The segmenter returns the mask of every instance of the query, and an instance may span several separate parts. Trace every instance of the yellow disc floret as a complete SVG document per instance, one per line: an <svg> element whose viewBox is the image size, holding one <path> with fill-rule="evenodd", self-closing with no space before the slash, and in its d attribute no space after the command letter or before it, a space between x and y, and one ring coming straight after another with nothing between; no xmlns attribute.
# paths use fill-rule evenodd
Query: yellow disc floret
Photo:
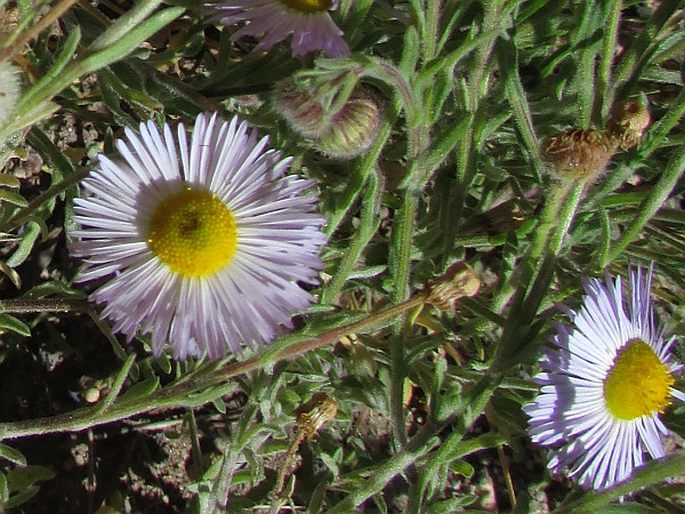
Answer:
<svg viewBox="0 0 685 514"><path fill-rule="evenodd" d="M306 13L314 13L328 10L333 7L333 0L280 0L288 7Z"/></svg>
<svg viewBox="0 0 685 514"><path fill-rule="evenodd" d="M632 420L642 416L663 412L670 403L670 388L674 383L674 379L667 367L648 344L638 338L627 342L626 346L620 351L610 371L604 384L604 392L607 408L614 417L623 420Z"/></svg>
<svg viewBox="0 0 685 514"><path fill-rule="evenodd" d="M235 254L237 239L236 223L233 215L223 202L211 193L188 188L166 198L155 208L150 221L147 241L150 249L172 270L186 277L204 277L217 271L229 263Z"/></svg>

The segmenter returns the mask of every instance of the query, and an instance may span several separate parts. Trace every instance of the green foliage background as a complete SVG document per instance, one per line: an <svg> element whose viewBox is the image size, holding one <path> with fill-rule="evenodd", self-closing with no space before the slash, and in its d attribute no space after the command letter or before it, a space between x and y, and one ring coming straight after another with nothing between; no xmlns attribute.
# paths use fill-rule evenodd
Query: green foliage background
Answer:
<svg viewBox="0 0 685 514"><path fill-rule="evenodd" d="M490 463L503 478L496 491L501 512L682 512L685 508L683 481L663 482L685 470L683 407L674 406L665 421L676 433L671 456L640 471L631 482L603 493L583 493L543 472L544 453L528 443L521 405L531 401L539 347L547 341L558 302L579 305L582 276L625 273L629 264L656 262L655 298L672 332L682 336L685 232L682 196L685 166L684 9L681 1L420 0L402 1L342 0L334 16L354 53L348 58L294 60L285 44L265 54L250 54L250 41L230 42L231 30L206 25L206 15L195 1L61 2L0 1L17 23L5 23L2 56L22 67L25 90L10 121L1 128L0 229L2 236L0 302L0 421L0 505L40 513L52 484L67 472L51 463L26 461L27 448L58 437L91 443L89 484L99 483L95 446L109 444L97 438L142 423L167 423L164 433L190 441L186 499L168 506L168 512L268 512L273 502L309 512L473 512L487 508L477 492ZM98 152L112 153L114 139L143 120L187 121L206 110L239 114L271 136L271 144L296 157L292 170L316 179L330 239L323 256L326 266L316 305L298 318L298 329L253 356L213 363L152 359L145 338L124 347L85 300L87 291L71 284L79 264L69 259L64 238L71 225L71 201ZM274 111L269 95L274 83L291 76L324 87L343 75L362 82L383 105L383 119L368 153L348 162L329 160L292 132ZM632 98L646 98L654 120L638 148L615 154L604 174L590 181L558 179L541 156L541 141L565 129L605 129L613 106ZM321 390L337 402L338 414L306 446L292 496L273 499L276 474L297 429L295 412ZM479 293L446 312L410 300L457 261L469 264L483 279ZM113 489L92 487L81 507L92 512L147 511L123 484ZM360 419L374 419L378 441L359 430ZM21 363L50 360L37 376ZM207 419L221 420L221 432L206 429ZM37 32L32 28L52 16L54 21ZM411 309L386 310L409 300ZM639 491L618 508L617 498Z"/></svg>

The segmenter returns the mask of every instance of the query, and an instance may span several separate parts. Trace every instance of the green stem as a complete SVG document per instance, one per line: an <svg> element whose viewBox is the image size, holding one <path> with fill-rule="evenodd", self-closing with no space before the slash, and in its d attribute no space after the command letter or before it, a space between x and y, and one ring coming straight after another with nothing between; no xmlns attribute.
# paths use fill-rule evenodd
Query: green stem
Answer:
<svg viewBox="0 0 685 514"><path fill-rule="evenodd" d="M603 36L602 52L599 64L597 83L597 93L595 99L594 117L596 121L603 120L608 113L611 106L607 104L612 74L612 67L617 47L617 37L623 4L622 0L609 0L606 8L608 15Z"/></svg>
<svg viewBox="0 0 685 514"><path fill-rule="evenodd" d="M0 301L0 313L19 314L49 312L86 312L89 308L87 301L79 299L73 299L59 298L57 299L7 299Z"/></svg>
<svg viewBox="0 0 685 514"><path fill-rule="evenodd" d="M232 388L229 379L280 361L293 358L326 345L337 342L341 337L354 333L364 332L379 324L387 322L424 303L426 298L425 294L419 293L400 305L395 305L351 323L327 331L317 336L296 342L276 350L265 348L260 355L241 362L235 362L224 367L211 370L204 375L183 378L178 382L141 397L128 398L124 396L112 403L111 407L102 412L99 405L79 409L52 417L5 423L0 423L0 438L5 439L16 439L39 435L63 432L78 432L101 425L133 417L153 410L169 408L192 407L204 402L197 394L211 387L223 388Z"/></svg>
<svg viewBox="0 0 685 514"><path fill-rule="evenodd" d="M400 71L389 65L381 64L381 68L395 82L407 116L408 138L407 160L410 164L403 188L402 204L393 223L388 263L394 286L391 296L393 303L403 302L409 297L411 265L411 252L416 223L416 218L419 198L429 174L418 157L429 145L429 127L423 126L418 101L411 87ZM390 347L391 364L390 406L394 445L397 451L406 444L403 397L405 372L404 351L404 319L401 318L394 328L394 336L391 340Z"/></svg>
<svg viewBox="0 0 685 514"><path fill-rule="evenodd" d="M412 161L425 149L428 143L426 139L425 135L421 129L421 112L418 107L419 101L414 94L411 86L402 73L396 68L384 62L379 62L378 66L379 72L378 77L385 80L387 84L395 87L407 117L407 122L409 134L408 142L409 146L407 154L408 160Z"/></svg>
<svg viewBox="0 0 685 514"><path fill-rule="evenodd" d="M512 274L506 284L496 296L497 306L503 306L502 300L507 298L511 307L503 336L498 346L490 369L496 372L509 369L512 361L529 339L530 327L539 309L540 304L548 290L556 268L557 254L560 252L563 240L571 225L584 190L585 182L577 181L562 183L554 192L551 200L544 210L540 227L528 253L519 267L520 272ZM539 259L544 253L545 259Z"/></svg>
<svg viewBox="0 0 685 514"><path fill-rule="evenodd" d="M616 97L620 99L628 96L630 90L636 81L651 55L650 47L659 43L662 36L660 32L676 10L682 6L682 0L663 0L651 16L643 30L637 38L633 38L630 47L622 55L616 68L612 82L605 99L605 105L611 105Z"/></svg>
<svg viewBox="0 0 685 514"><path fill-rule="evenodd" d="M392 294L393 303L403 302L409 296L409 284L411 269L411 252L418 202L418 192L407 188L404 192L402 205L394 222L391 243L391 252L389 258L389 267L393 278L394 288ZM390 347L391 360L392 364L391 369L390 401L391 419L396 450L403 446L406 440L404 416L403 393L405 373L404 352L404 324L402 320L394 326L394 336L391 340Z"/></svg>
<svg viewBox="0 0 685 514"><path fill-rule="evenodd" d="M590 36L596 24L596 4L590 0L579 4L579 11L580 17L575 22L576 28L572 37L572 45L579 46L576 50L578 57L575 76L576 89L578 96L577 124L580 128L587 129L590 125L594 101L595 85L595 67L596 53L591 47L585 48L580 47L581 42Z"/></svg>
<svg viewBox="0 0 685 514"><path fill-rule="evenodd" d="M326 512L328 514L337 514L354 512L356 507L371 496L380 492L393 477L401 473L418 459L427 453L439 443L438 439L435 437L419 444L414 444L410 447L396 454L380 465L374 466L368 470L369 475L361 487L355 487L349 495Z"/></svg>
<svg viewBox="0 0 685 514"><path fill-rule="evenodd" d="M227 443L218 477L213 484L211 497L206 511L210 514L222 514L227 511L230 488L235 470L238 466L240 453L233 448L232 440Z"/></svg>
<svg viewBox="0 0 685 514"><path fill-rule="evenodd" d="M469 428L481 414L494 392L501 382L503 375L487 373L466 392L466 397L458 410L452 417L456 422L449 435L440 445L438 449L427 458L419 473L416 493L419 499L425 494L425 490L430 480L435 474L440 465L461 457L465 453L459 449L463 444L463 438Z"/></svg>
<svg viewBox="0 0 685 514"><path fill-rule="evenodd" d="M392 298L394 303L402 302L408 297L409 291L410 260L416 213L418 206L418 192L408 189L403 192L403 200L394 220L391 241L391 252L389 258L389 266L392 272L394 287Z"/></svg>
<svg viewBox="0 0 685 514"><path fill-rule="evenodd" d="M617 258L628 246L632 242L638 237L646 224L667 199L679 179L685 170L685 147L681 146L678 151L670 160L658 181L655 185L650 195L646 197L640 206L634 220L621 236L613 248L608 254L601 267L604 267Z"/></svg>
<svg viewBox="0 0 685 514"><path fill-rule="evenodd" d="M339 293L356 264L362 252L370 240L375 234L380 222L378 214L380 207L380 196L378 192L380 180L378 174L371 170L366 185L366 189L362 202L359 227L351 243L340 262L332 279L326 284L321 293L320 304L325 305L330 304L335 297Z"/></svg>
<svg viewBox="0 0 685 514"><path fill-rule="evenodd" d="M186 415L186 419L188 423L189 436L191 444L191 468L195 477L201 477L203 467L202 458L202 453L200 445L199 434L196 418L193 409L188 409Z"/></svg>
<svg viewBox="0 0 685 514"><path fill-rule="evenodd" d="M372 147L364 156L359 159L350 179L347 184L345 190L340 197L340 203L336 203L336 207L330 215L326 228L326 233L329 237L335 232L352 207L356 200L364 185L369 180L369 176L374 173L375 168L385 145L392 134L394 124L399 113L399 107L391 107L382 120L379 128L379 132Z"/></svg>
<svg viewBox="0 0 685 514"><path fill-rule="evenodd" d="M542 254L558 220L559 213L571 188L572 182L566 182L556 183L548 189L550 195L545 203L540 217L540 221L534 231L534 236L528 251L519 267L499 289L494 295L491 306L492 312L499 312L504 306L508 304L518 287L522 287L522 294L526 291L529 283L538 265L539 259Z"/></svg>
<svg viewBox="0 0 685 514"><path fill-rule="evenodd" d="M58 195L79 183L82 180L87 177L90 172L87 168L66 177L61 181L53 185L43 192L26 206L20 210L10 218L2 229L5 232L9 232L25 223L33 214L33 212L40 208L51 198Z"/></svg>
<svg viewBox="0 0 685 514"><path fill-rule="evenodd" d="M551 254L557 255L561 249L563 238L568 232L575 215L586 184L585 182L577 182L572 184L569 192L562 203L553 233L550 238L547 247Z"/></svg>
<svg viewBox="0 0 685 514"><path fill-rule="evenodd" d="M425 34L423 44L423 61L428 62L435 57L439 34L439 24L442 0L428 0L426 11L426 17Z"/></svg>

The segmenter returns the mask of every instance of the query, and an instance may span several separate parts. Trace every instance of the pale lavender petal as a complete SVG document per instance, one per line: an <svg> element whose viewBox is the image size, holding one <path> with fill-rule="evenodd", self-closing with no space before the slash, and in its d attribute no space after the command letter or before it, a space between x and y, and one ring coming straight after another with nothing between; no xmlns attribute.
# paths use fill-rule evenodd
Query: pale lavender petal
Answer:
<svg viewBox="0 0 685 514"><path fill-rule="evenodd" d="M266 51L292 35L291 47L293 56L298 57L321 50L328 57L345 57L351 52L343 37L342 31L338 28L325 8L314 12L306 12L279 0L251 0L229 1L215 1L204 4L213 12L210 20L229 26L242 23L246 23L230 37L234 41L246 36L256 37L259 41L254 52ZM335 2L332 8L337 7Z"/></svg>
<svg viewBox="0 0 685 514"><path fill-rule="evenodd" d="M671 363L669 351L674 339L666 339L656 319L650 296L651 266L646 270L639 268L630 272L630 292L626 310L620 278L613 279L607 275L604 281L593 279L584 281L585 294L581 308L576 311L563 308L573 326L556 325L557 333L551 340L555 345L546 349L540 363L542 370L534 379L541 389L534 401L522 408L529 418L528 431L533 442L551 448L548 468L555 473L565 473L583 487L601 490L630 478L634 470L645 462L646 453L657 459L665 455L660 436L669 434L656 412L630 420L618 419L607 409L603 386L621 350L633 339L639 339L650 345L660 360L675 374L683 366ZM685 402L685 394L671 388L671 397Z"/></svg>
<svg viewBox="0 0 685 514"><path fill-rule="evenodd" d="M116 142L124 160L99 159L100 165L83 183L87 196L75 200L74 220L81 228L72 232L71 254L85 261L75 281L110 278L90 296L95 302L105 304L102 316L112 321L114 331L124 334L129 340L137 334L151 334L154 354L159 355L169 340L175 359L206 355L215 359L269 342L284 330L292 327L291 315L308 307L314 299L298 282L316 283L322 266L319 253L327 238L320 230L325 221L316 211L318 199L313 193L314 182L285 174L291 160L268 148L268 138L258 138L256 131L235 117L228 123L215 114L199 114L189 139L182 124L175 135L166 124L161 132L153 123L140 124L140 133L126 130L126 139ZM209 191L222 200L234 217L237 229L237 247L232 260L214 274L202 277L181 276L160 260L147 243L149 221L157 206L170 195L189 187Z"/></svg>

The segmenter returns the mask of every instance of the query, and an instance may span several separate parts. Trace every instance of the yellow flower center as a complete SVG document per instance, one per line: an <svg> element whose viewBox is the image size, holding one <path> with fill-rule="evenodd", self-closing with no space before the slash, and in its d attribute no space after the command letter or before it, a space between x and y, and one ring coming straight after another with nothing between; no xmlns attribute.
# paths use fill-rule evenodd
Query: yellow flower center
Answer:
<svg viewBox="0 0 685 514"><path fill-rule="evenodd" d="M628 342L625 348L620 351L613 366L608 375L604 385L604 392L607 408L614 417L623 420L630 420L657 412L661 414L670 403L669 390L674 383L674 379L666 366L647 343L639 339L635 339Z"/></svg>
<svg viewBox="0 0 685 514"><path fill-rule="evenodd" d="M333 0L281 0L286 6L305 13L309 14L328 10L332 8L333 4Z"/></svg>
<svg viewBox="0 0 685 514"><path fill-rule="evenodd" d="M234 216L224 203L211 193L188 188L166 198L155 208L149 224L148 243L150 249L168 266L174 271L185 277L202 277L214 273L229 263L235 253L237 241L237 232Z"/></svg>

